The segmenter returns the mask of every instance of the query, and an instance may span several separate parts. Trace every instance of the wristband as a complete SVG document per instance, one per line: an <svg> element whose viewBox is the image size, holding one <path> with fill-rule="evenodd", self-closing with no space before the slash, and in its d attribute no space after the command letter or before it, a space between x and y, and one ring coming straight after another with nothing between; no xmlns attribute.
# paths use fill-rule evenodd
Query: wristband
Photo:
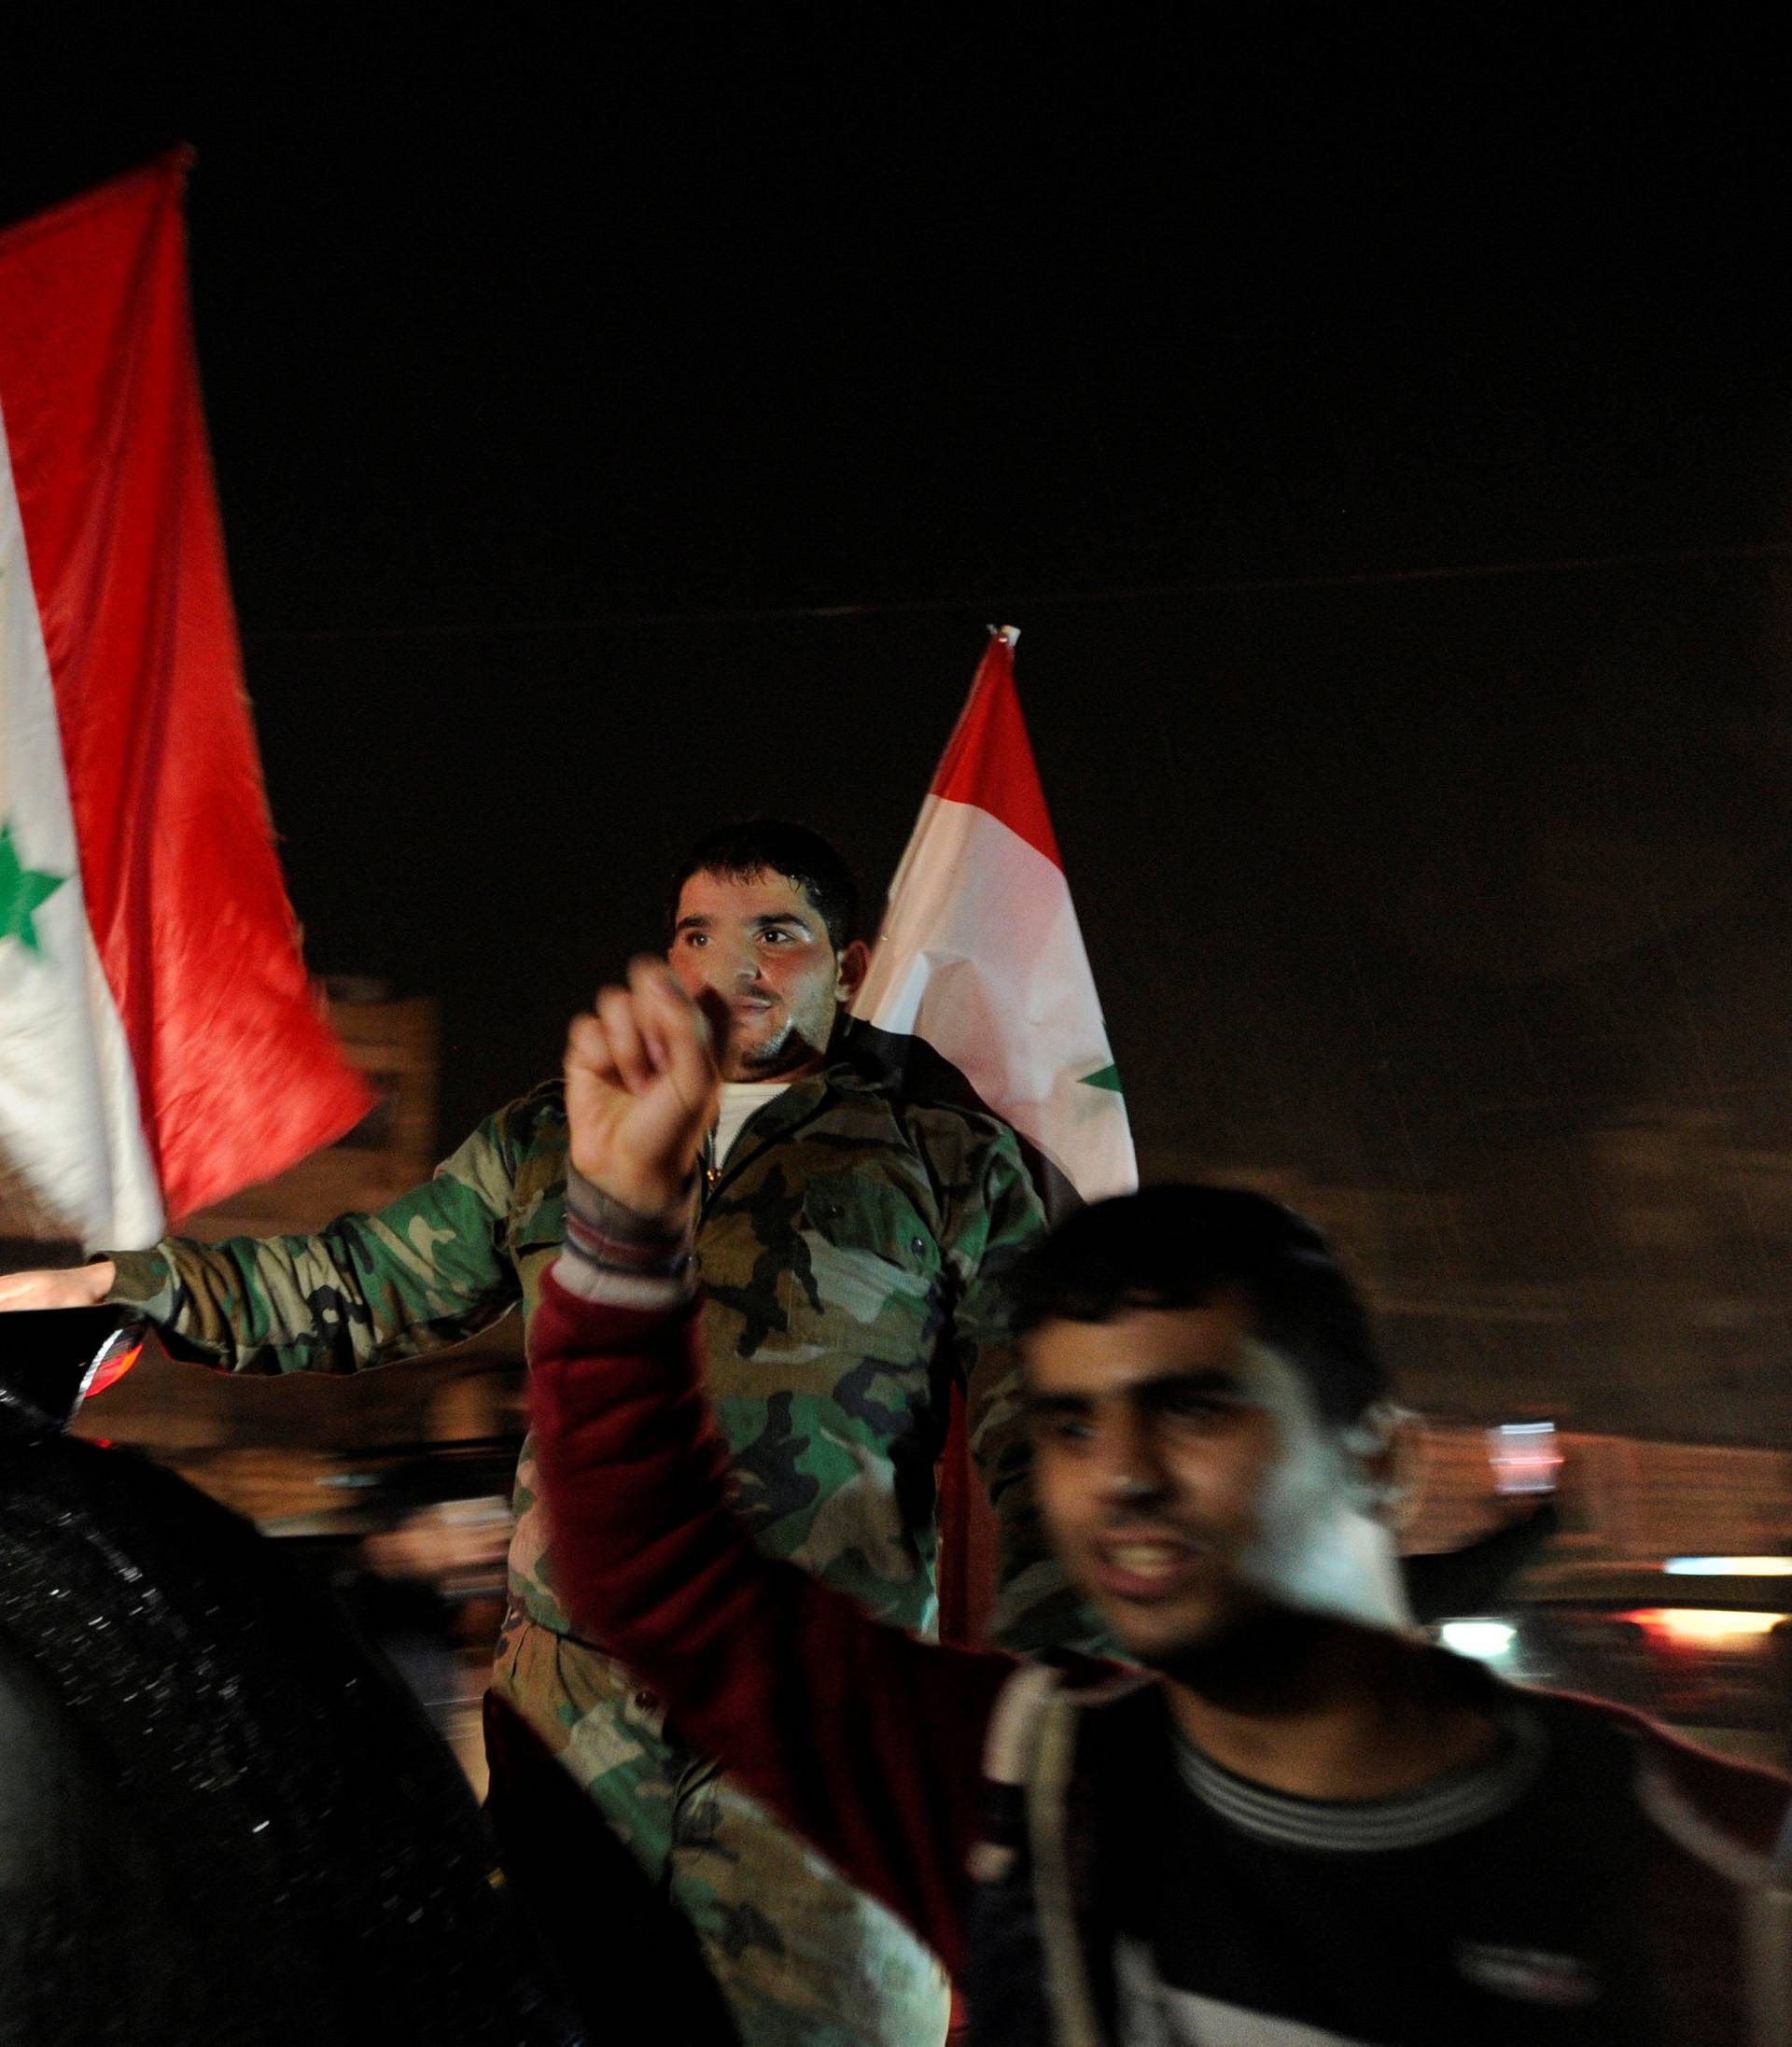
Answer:
<svg viewBox="0 0 1792 2047"><path fill-rule="evenodd" d="M644 1278L684 1281L693 1265L691 1215L675 1225L639 1215L588 1181L568 1162L565 1196L565 1230L567 1249L578 1260L601 1270ZM694 1191L694 1172L687 1183L687 1192Z"/></svg>

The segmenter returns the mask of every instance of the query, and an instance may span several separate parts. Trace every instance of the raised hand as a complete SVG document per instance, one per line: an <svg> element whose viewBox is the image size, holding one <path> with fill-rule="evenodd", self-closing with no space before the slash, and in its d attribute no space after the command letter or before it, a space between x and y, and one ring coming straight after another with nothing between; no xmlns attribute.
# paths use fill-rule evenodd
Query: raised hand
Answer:
<svg viewBox="0 0 1792 2047"><path fill-rule="evenodd" d="M592 1012L575 1018L568 1032L565 1066L571 1161L578 1172L620 1204L644 1218L681 1223L693 1198L696 1159L719 1112L720 1066L709 1022L680 988L663 960L644 956L630 963L627 985L601 989Z"/></svg>

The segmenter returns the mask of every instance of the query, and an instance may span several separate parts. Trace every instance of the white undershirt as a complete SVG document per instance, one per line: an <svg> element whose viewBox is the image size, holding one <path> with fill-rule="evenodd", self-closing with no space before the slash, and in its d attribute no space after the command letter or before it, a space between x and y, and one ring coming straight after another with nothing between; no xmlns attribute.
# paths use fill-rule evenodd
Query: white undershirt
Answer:
<svg viewBox="0 0 1792 2047"><path fill-rule="evenodd" d="M723 1082L721 1088L720 1113L714 1136L712 1157L718 1169L724 1164L741 1129L749 1117L791 1085L789 1081L756 1082Z"/></svg>

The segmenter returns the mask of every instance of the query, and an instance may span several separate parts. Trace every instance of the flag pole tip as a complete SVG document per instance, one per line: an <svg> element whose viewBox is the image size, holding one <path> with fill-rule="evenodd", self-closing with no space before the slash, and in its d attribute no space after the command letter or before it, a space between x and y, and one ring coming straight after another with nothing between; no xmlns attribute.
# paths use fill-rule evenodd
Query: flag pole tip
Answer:
<svg viewBox="0 0 1792 2047"><path fill-rule="evenodd" d="M1020 628L1008 624L999 625L992 624L987 628L991 637L1001 638L1012 649L1016 645L1020 635Z"/></svg>

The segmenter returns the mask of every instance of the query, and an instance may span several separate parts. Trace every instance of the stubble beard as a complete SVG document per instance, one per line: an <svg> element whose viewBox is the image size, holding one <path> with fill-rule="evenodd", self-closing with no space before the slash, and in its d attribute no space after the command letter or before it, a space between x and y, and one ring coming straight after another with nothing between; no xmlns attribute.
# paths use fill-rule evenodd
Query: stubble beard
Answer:
<svg viewBox="0 0 1792 2047"><path fill-rule="evenodd" d="M785 1011L777 1032L759 1044L734 1043L729 1045L723 1078L739 1082L764 1082L787 1078L793 1079L817 1070L825 1060L827 1040L832 1038L832 1018L822 1045L815 1045L803 1034L796 1018Z"/></svg>
<svg viewBox="0 0 1792 2047"><path fill-rule="evenodd" d="M771 1081L806 1070L816 1064L816 1054L797 1031L793 1022L787 1018L777 1033L761 1044L731 1045L724 1078L746 1083Z"/></svg>

